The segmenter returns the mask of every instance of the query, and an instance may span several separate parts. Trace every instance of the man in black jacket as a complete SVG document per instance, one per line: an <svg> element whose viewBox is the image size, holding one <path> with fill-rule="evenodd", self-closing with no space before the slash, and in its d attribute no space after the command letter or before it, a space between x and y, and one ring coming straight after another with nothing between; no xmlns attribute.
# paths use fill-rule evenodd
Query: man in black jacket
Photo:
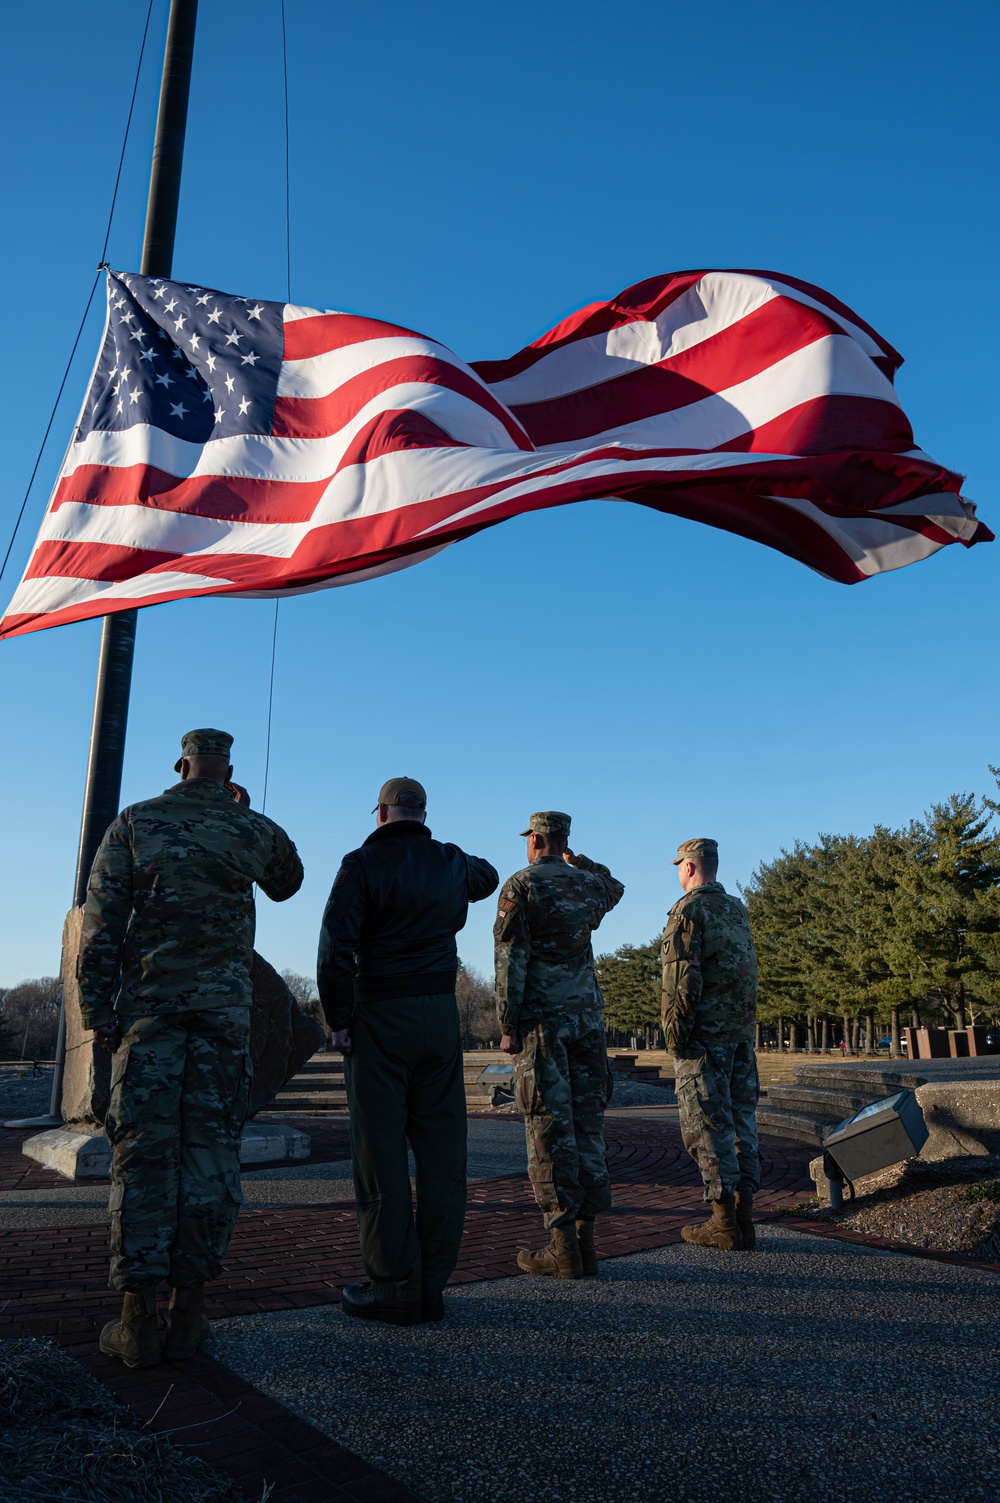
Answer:
<svg viewBox="0 0 1000 1503"><path fill-rule="evenodd" d="M456 933L466 924L468 904L488 897L498 886L498 874L488 862L433 839L426 825L426 792L416 780L395 777L379 793L377 827L360 848L344 856L323 916L318 957L318 990L335 1048L344 1053L361 1252L370 1283L349 1285L342 1290L342 1310L352 1316L406 1324L443 1318L443 1289L458 1259L465 1214L467 1125L459 1022L455 998L457 963ZM417 1210L414 1223L407 1156L407 1139L415 1158Z"/></svg>

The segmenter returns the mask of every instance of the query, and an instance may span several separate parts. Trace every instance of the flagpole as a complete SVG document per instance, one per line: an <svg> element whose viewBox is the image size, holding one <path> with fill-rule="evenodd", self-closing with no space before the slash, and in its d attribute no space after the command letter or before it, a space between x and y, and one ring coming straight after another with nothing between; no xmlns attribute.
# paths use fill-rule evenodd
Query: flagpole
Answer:
<svg viewBox="0 0 1000 1503"><path fill-rule="evenodd" d="M106 616L103 621L74 892L74 907L85 901L90 869L104 833L118 814L128 716L137 613L134 609ZM171 275L197 17L198 0L171 0L152 160L140 273L165 278ZM61 1009L49 1119L37 1119L37 1125L58 1125L62 1122L61 1101L65 1051L65 1005Z"/></svg>

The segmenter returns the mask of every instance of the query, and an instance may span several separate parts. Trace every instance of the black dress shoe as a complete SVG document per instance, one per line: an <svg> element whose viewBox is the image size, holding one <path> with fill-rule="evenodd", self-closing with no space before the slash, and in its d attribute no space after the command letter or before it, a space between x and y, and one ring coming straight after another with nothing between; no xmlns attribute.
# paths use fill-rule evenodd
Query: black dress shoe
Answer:
<svg viewBox="0 0 1000 1503"><path fill-rule="evenodd" d="M423 1292L421 1302L422 1320L426 1322L443 1321L445 1313L443 1294L439 1292Z"/></svg>
<svg viewBox="0 0 1000 1503"><path fill-rule="evenodd" d="M415 1300L406 1301L379 1296L372 1292L371 1285L358 1283L342 1288L341 1306L344 1313L352 1317L405 1326L420 1323L423 1317L421 1301Z"/></svg>

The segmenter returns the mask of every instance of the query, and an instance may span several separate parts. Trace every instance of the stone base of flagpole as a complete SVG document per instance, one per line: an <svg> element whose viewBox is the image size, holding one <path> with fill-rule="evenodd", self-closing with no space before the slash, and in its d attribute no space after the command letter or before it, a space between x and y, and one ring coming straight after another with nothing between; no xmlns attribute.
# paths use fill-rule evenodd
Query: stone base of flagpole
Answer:
<svg viewBox="0 0 1000 1503"><path fill-rule="evenodd" d="M71 1180L106 1178L110 1172L111 1148L105 1133L64 1125L26 1139L22 1146L22 1154ZM278 1162L286 1160L300 1161L309 1157L312 1143L308 1134L287 1124L249 1122L242 1133L240 1146L240 1165Z"/></svg>

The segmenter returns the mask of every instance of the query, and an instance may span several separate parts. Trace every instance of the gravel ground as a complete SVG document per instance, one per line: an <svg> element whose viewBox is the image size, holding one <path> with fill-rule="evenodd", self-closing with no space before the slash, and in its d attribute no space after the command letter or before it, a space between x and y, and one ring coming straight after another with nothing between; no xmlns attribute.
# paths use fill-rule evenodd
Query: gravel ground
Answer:
<svg viewBox="0 0 1000 1503"><path fill-rule="evenodd" d="M23 1065L0 1064L0 1121L47 1114L51 1092L53 1071L51 1066L42 1067L36 1074L29 1060Z"/></svg>
<svg viewBox="0 0 1000 1503"><path fill-rule="evenodd" d="M964 1252L971 1256L992 1261L1000 1260L1000 1158L977 1157L924 1162L918 1158L856 1181L857 1201L847 1202L843 1211L834 1213L827 1205L806 1211L814 1219L834 1222L848 1229L928 1248Z"/></svg>
<svg viewBox="0 0 1000 1503"><path fill-rule="evenodd" d="M1000 1281L988 1273L873 1251L768 1227L760 1233L760 1252L745 1257L680 1246L603 1263L601 1279L571 1282L515 1278L462 1287L449 1295L446 1323L404 1329L353 1322L332 1307L215 1322L210 1349L223 1363L433 1503L517 1503L537 1497L549 1503L802 1503L892 1503L911 1496L939 1503L995 1503L1000 1487L995 1431L1000 1363L996 1340Z"/></svg>

